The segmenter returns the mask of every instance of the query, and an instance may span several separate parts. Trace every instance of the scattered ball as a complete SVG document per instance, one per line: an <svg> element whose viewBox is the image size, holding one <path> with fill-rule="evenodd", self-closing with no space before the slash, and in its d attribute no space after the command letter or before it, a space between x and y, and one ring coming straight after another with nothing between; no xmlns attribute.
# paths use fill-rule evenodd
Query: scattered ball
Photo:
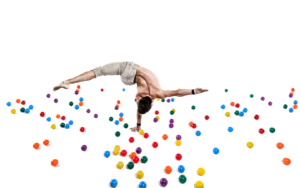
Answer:
<svg viewBox="0 0 300 188"><path fill-rule="evenodd" d="M60 127L64 128L65 127L65 123L61 123L60 126Z"/></svg>
<svg viewBox="0 0 300 188"><path fill-rule="evenodd" d="M85 145L84 144L81 148L82 151L86 151L87 150L87 146Z"/></svg>
<svg viewBox="0 0 300 188"><path fill-rule="evenodd" d="M291 164L291 160L289 158L285 158L284 157L283 162L285 165L290 165Z"/></svg>
<svg viewBox="0 0 300 188"><path fill-rule="evenodd" d="M111 117L110 116L109 121L113 121L113 117Z"/></svg>
<svg viewBox="0 0 300 188"><path fill-rule="evenodd" d="M272 106L272 102L271 101L267 104L270 106Z"/></svg>
<svg viewBox="0 0 300 188"><path fill-rule="evenodd" d="M145 176L144 175L143 171L139 171L136 173L136 177L139 179L141 179Z"/></svg>
<svg viewBox="0 0 300 188"><path fill-rule="evenodd" d="M165 172L168 174L170 174L172 172L172 168L170 166L166 166L165 168Z"/></svg>
<svg viewBox="0 0 300 188"><path fill-rule="evenodd" d="M46 119L49 123L51 120L51 118L49 117Z"/></svg>
<svg viewBox="0 0 300 188"><path fill-rule="evenodd" d="M88 108L86 112L89 113L92 111L89 109Z"/></svg>
<svg viewBox="0 0 300 188"><path fill-rule="evenodd" d="M124 165L124 163L120 161L120 162L117 163L117 167L118 169L122 169Z"/></svg>
<svg viewBox="0 0 300 188"><path fill-rule="evenodd" d="M222 104L221 109L225 109L225 105L223 105Z"/></svg>
<svg viewBox="0 0 300 188"><path fill-rule="evenodd" d="M226 112L225 115L227 117L231 116L230 115L230 112Z"/></svg>
<svg viewBox="0 0 300 188"><path fill-rule="evenodd" d="M263 97L261 97L261 100L264 101L266 99Z"/></svg>
<svg viewBox="0 0 300 188"><path fill-rule="evenodd" d="M119 137L120 136L120 132L118 130L115 134L116 137Z"/></svg>
<svg viewBox="0 0 300 188"><path fill-rule="evenodd" d="M245 107L243 110L244 113L247 113L248 111L247 107L246 109Z"/></svg>
<svg viewBox="0 0 300 188"><path fill-rule="evenodd" d="M214 148L213 151L214 154L219 154L219 149L218 148Z"/></svg>
<svg viewBox="0 0 300 188"><path fill-rule="evenodd" d="M200 136L201 134L201 133L198 129L196 132L196 136Z"/></svg>
<svg viewBox="0 0 300 188"><path fill-rule="evenodd" d="M73 106L74 103L73 102L69 102L69 106Z"/></svg>
<svg viewBox="0 0 300 188"><path fill-rule="evenodd" d="M71 120L69 122L70 125L73 125L74 122Z"/></svg>
<svg viewBox="0 0 300 188"><path fill-rule="evenodd" d="M198 168L197 173L199 174L197 175L203 176L205 174L205 170L202 168Z"/></svg>
<svg viewBox="0 0 300 188"><path fill-rule="evenodd" d="M269 129L270 133L274 133L275 132L275 128L272 127Z"/></svg>
<svg viewBox="0 0 300 188"><path fill-rule="evenodd" d="M43 141L43 144L46 146L50 145L49 144L49 139L48 141L47 139Z"/></svg>
<svg viewBox="0 0 300 188"><path fill-rule="evenodd" d="M160 181L160 185L163 187L166 187L168 183L168 180L166 178L162 178Z"/></svg>
<svg viewBox="0 0 300 188"><path fill-rule="evenodd" d="M252 94L250 94L250 98L253 98L255 96Z"/></svg>
<svg viewBox="0 0 300 188"><path fill-rule="evenodd" d="M146 162L147 164L148 158L145 156L144 156L141 158L141 162L145 164Z"/></svg>
<svg viewBox="0 0 300 188"><path fill-rule="evenodd" d="M176 138L176 140L181 140L182 139L181 135L177 135Z"/></svg>
<svg viewBox="0 0 300 188"><path fill-rule="evenodd" d="M47 98L51 98L49 97L52 95L48 94L46 96Z"/></svg>
<svg viewBox="0 0 300 188"><path fill-rule="evenodd" d="M182 145L181 144L181 141L180 140L176 140L175 144L178 146Z"/></svg>
<svg viewBox="0 0 300 188"><path fill-rule="evenodd" d="M279 149L283 149L284 145L285 144L283 144L279 142L278 144L277 142L277 148Z"/></svg>
<svg viewBox="0 0 300 188"><path fill-rule="evenodd" d="M140 181L139 188L147 188L147 184L143 181L141 183Z"/></svg>
<svg viewBox="0 0 300 188"><path fill-rule="evenodd" d="M247 145L247 147L251 149L254 145L252 142L248 142Z"/></svg>
<svg viewBox="0 0 300 188"><path fill-rule="evenodd" d="M184 184L185 182L186 184L187 179L185 175L180 175L179 179L180 183Z"/></svg>
<svg viewBox="0 0 300 188"><path fill-rule="evenodd" d="M194 110L195 110L196 107L194 105L191 107L193 111Z"/></svg>
<svg viewBox="0 0 300 188"><path fill-rule="evenodd" d="M130 143L133 143L134 142L134 138L132 137L130 137L129 140Z"/></svg>
<svg viewBox="0 0 300 188"><path fill-rule="evenodd" d="M260 128L259 131L260 134L262 134L266 131L264 129Z"/></svg>
<svg viewBox="0 0 300 188"><path fill-rule="evenodd" d="M82 102L84 100L83 97L80 97L79 101Z"/></svg>
<svg viewBox="0 0 300 188"><path fill-rule="evenodd" d="M163 140L167 140L168 138L169 137L165 134L162 136Z"/></svg>
<svg viewBox="0 0 300 188"><path fill-rule="evenodd" d="M135 164L136 164L140 161L139 160L138 156L134 156L133 159L132 159Z"/></svg>
<svg viewBox="0 0 300 188"><path fill-rule="evenodd" d="M293 103L295 104L298 104L298 101L296 100L295 99Z"/></svg>
<svg viewBox="0 0 300 188"><path fill-rule="evenodd" d="M208 120L209 118L209 116L207 114L205 117L205 120Z"/></svg>
<svg viewBox="0 0 300 188"><path fill-rule="evenodd" d="M11 102L7 102L7 104L6 104L9 108L11 106Z"/></svg>
<svg viewBox="0 0 300 188"><path fill-rule="evenodd" d="M178 170L179 173L183 173L185 171L185 167L181 165L179 165Z"/></svg>
<svg viewBox="0 0 300 188"><path fill-rule="evenodd" d="M81 127L80 130L80 132L85 132L85 128L83 127Z"/></svg>
<svg viewBox="0 0 300 188"><path fill-rule="evenodd" d="M110 186L113 188L117 187L118 183L119 182L115 179L113 179L112 181L111 179Z"/></svg>
<svg viewBox="0 0 300 188"><path fill-rule="evenodd" d="M94 118L98 118L98 114L94 114Z"/></svg>
<svg viewBox="0 0 300 188"><path fill-rule="evenodd" d="M176 160L180 161L182 159L182 155L178 153L178 155L177 153L175 157L176 159Z"/></svg>
<svg viewBox="0 0 300 188"><path fill-rule="evenodd" d="M79 105L75 105L75 109L78 110L79 109Z"/></svg>
<svg viewBox="0 0 300 188"><path fill-rule="evenodd" d="M12 114L15 114L16 112L15 108L14 110L13 108L11 111Z"/></svg>
<svg viewBox="0 0 300 188"><path fill-rule="evenodd" d="M34 149L38 149L39 147L39 143L35 143L33 146Z"/></svg>
<svg viewBox="0 0 300 188"><path fill-rule="evenodd" d="M239 114L239 116L243 117L244 116L244 112L241 111Z"/></svg>
<svg viewBox="0 0 300 188"><path fill-rule="evenodd" d="M55 129L56 127L55 123L54 125L53 123L51 126L52 129Z"/></svg>
<svg viewBox="0 0 300 188"><path fill-rule="evenodd" d="M238 108L240 107L240 104L238 103L236 103L235 107Z"/></svg>
<svg viewBox="0 0 300 188"><path fill-rule="evenodd" d="M173 128L175 126L172 124L173 123L169 124L169 128Z"/></svg>
<svg viewBox="0 0 300 188"><path fill-rule="evenodd" d="M134 163L133 162L129 162L127 165L127 168L131 170L132 169L134 168Z"/></svg>
<svg viewBox="0 0 300 188"><path fill-rule="evenodd" d="M54 102L57 103L58 101L58 99L54 99Z"/></svg>
<svg viewBox="0 0 300 188"><path fill-rule="evenodd" d="M228 92L228 89L225 89L225 92Z"/></svg>
<svg viewBox="0 0 300 188"><path fill-rule="evenodd" d="M45 115L44 111L43 113L42 111L40 114L41 117L44 117Z"/></svg>
<svg viewBox="0 0 300 188"><path fill-rule="evenodd" d="M25 112L27 114L31 111L28 109L26 109ZM50 120L51 120L51 119L50 118Z"/></svg>
<svg viewBox="0 0 300 188"><path fill-rule="evenodd" d="M259 115L255 115L254 118L256 120L260 119L259 118Z"/></svg>
<svg viewBox="0 0 300 188"><path fill-rule="evenodd" d="M291 113L294 111L293 108L290 108L289 111Z"/></svg>
<svg viewBox="0 0 300 188"><path fill-rule="evenodd" d="M141 154L142 150L139 146L136 150L136 152L137 154Z"/></svg>
<svg viewBox="0 0 300 188"><path fill-rule="evenodd" d="M174 102L175 99L173 98L171 98L171 102Z"/></svg>
<svg viewBox="0 0 300 188"><path fill-rule="evenodd" d="M204 184L200 181L197 181L195 184L195 188L204 188Z"/></svg>
<svg viewBox="0 0 300 188"><path fill-rule="evenodd" d="M123 127L126 129L128 128L128 124L126 122Z"/></svg>
<svg viewBox="0 0 300 188"><path fill-rule="evenodd" d="M228 127L228 132L233 132L233 128L232 127Z"/></svg>
<svg viewBox="0 0 300 188"><path fill-rule="evenodd" d="M144 135L143 135L146 140L149 136L149 134L148 133L144 133Z"/></svg>
<svg viewBox="0 0 300 188"><path fill-rule="evenodd" d="M159 147L158 146L158 143L157 142L153 142L152 146L155 148Z"/></svg>
<svg viewBox="0 0 300 188"><path fill-rule="evenodd" d="M115 125L119 125L119 120L115 120Z"/></svg>

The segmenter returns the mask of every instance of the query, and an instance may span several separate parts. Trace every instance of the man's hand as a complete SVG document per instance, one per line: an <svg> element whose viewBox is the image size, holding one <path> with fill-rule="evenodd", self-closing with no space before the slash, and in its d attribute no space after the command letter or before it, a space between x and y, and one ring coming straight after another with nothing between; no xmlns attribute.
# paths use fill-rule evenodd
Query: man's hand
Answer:
<svg viewBox="0 0 300 188"><path fill-rule="evenodd" d="M129 129L133 132L139 132L141 128L141 126L137 126Z"/></svg>
<svg viewBox="0 0 300 188"><path fill-rule="evenodd" d="M209 91L207 89L197 88L194 90L195 94L198 94Z"/></svg>

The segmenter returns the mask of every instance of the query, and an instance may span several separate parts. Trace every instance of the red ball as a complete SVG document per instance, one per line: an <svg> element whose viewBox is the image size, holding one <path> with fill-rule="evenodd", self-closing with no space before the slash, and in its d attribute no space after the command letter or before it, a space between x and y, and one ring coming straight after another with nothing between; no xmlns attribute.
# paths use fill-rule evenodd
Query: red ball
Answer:
<svg viewBox="0 0 300 188"><path fill-rule="evenodd" d="M182 155L178 153L179 154L176 154L175 158L176 156L176 160L180 161L182 159Z"/></svg>
<svg viewBox="0 0 300 188"><path fill-rule="evenodd" d="M20 103L23 105L25 105L26 102L24 100Z"/></svg>
<svg viewBox="0 0 300 188"><path fill-rule="evenodd" d="M240 107L240 104L238 103L236 103L235 107L238 108Z"/></svg>
<svg viewBox="0 0 300 188"><path fill-rule="evenodd" d="M82 126L80 129L81 132L84 132L85 130L84 126L83 128Z"/></svg>
<svg viewBox="0 0 300 188"><path fill-rule="evenodd" d="M42 111L40 114L41 117L44 117L45 115L44 111L43 113Z"/></svg>
<svg viewBox="0 0 300 188"><path fill-rule="evenodd" d="M126 150L122 150L120 154L121 154L121 156L125 157L127 155L127 151Z"/></svg>
<svg viewBox="0 0 300 188"><path fill-rule="evenodd" d="M136 157L132 157L134 158L132 159L134 163L138 163L139 161L139 160L138 156L134 156Z"/></svg>
<svg viewBox="0 0 300 188"><path fill-rule="evenodd" d="M258 120L259 119L259 115L255 115L254 118L254 119Z"/></svg>
<svg viewBox="0 0 300 188"><path fill-rule="evenodd" d="M65 116L62 116L61 119L64 120L65 120Z"/></svg>
<svg viewBox="0 0 300 188"><path fill-rule="evenodd" d="M103 92L104 91L102 87L101 92Z"/></svg>
<svg viewBox="0 0 300 188"><path fill-rule="evenodd" d="M157 142L153 142L152 146L155 148L159 147L158 146L158 143Z"/></svg>
<svg viewBox="0 0 300 188"><path fill-rule="evenodd" d="M208 114L207 116L206 114L205 119L208 120L209 118Z"/></svg>
<svg viewBox="0 0 300 188"><path fill-rule="evenodd" d="M259 131L260 134L262 134L266 131L264 129L260 128Z"/></svg>
<svg viewBox="0 0 300 188"><path fill-rule="evenodd" d="M158 115L159 113L159 111L155 111L155 114Z"/></svg>
<svg viewBox="0 0 300 188"><path fill-rule="evenodd" d="M132 137L130 137L129 140L130 143L133 143L134 142L134 138Z"/></svg>
<svg viewBox="0 0 300 188"><path fill-rule="evenodd" d="M192 126L193 129L194 127L194 129L198 126L194 123Z"/></svg>
<svg viewBox="0 0 300 188"><path fill-rule="evenodd" d="M144 135L143 135L146 140L149 136L149 134L148 133L144 133Z"/></svg>

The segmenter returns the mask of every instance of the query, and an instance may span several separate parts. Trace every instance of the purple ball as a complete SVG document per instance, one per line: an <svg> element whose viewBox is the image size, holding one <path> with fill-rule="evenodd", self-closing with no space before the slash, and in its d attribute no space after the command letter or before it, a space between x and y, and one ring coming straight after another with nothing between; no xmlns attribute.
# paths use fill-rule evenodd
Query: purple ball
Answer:
<svg viewBox="0 0 300 188"><path fill-rule="evenodd" d="M139 146L136 150L136 153L139 154L143 151L142 150Z"/></svg>
<svg viewBox="0 0 300 188"><path fill-rule="evenodd" d="M136 99L135 97L135 101L136 103Z"/></svg>
<svg viewBox="0 0 300 188"><path fill-rule="evenodd" d="M168 183L168 180L166 178L162 178L160 181L160 185L163 187L166 187Z"/></svg>
<svg viewBox="0 0 300 188"><path fill-rule="evenodd" d="M181 140L182 136L181 138L181 135L177 135L176 138L176 140Z"/></svg>
<svg viewBox="0 0 300 188"><path fill-rule="evenodd" d="M170 119L170 123L174 123L174 120L172 119Z"/></svg>
<svg viewBox="0 0 300 188"><path fill-rule="evenodd" d="M119 107L117 106L115 106L115 110L118 110Z"/></svg>
<svg viewBox="0 0 300 188"><path fill-rule="evenodd" d="M289 94L289 97L292 98L293 96L293 94Z"/></svg>
<svg viewBox="0 0 300 188"><path fill-rule="evenodd" d="M54 102L57 103L58 101L58 99L55 99Z"/></svg>
<svg viewBox="0 0 300 188"><path fill-rule="evenodd" d="M75 91L75 93L77 96L79 92L77 91Z"/></svg>
<svg viewBox="0 0 300 188"><path fill-rule="evenodd" d="M87 113L90 113L90 109L87 109Z"/></svg>
<svg viewBox="0 0 300 188"><path fill-rule="evenodd" d="M268 104L270 107L272 104L271 100Z"/></svg>
<svg viewBox="0 0 300 188"><path fill-rule="evenodd" d="M167 99L168 104L170 101L170 99Z"/></svg>
<svg viewBox="0 0 300 188"><path fill-rule="evenodd" d="M175 126L171 123L170 122L169 128L173 128Z"/></svg>
<svg viewBox="0 0 300 188"><path fill-rule="evenodd" d="M85 145L84 144L81 148L82 151L86 151L87 150L87 146Z"/></svg>
<svg viewBox="0 0 300 188"><path fill-rule="evenodd" d="M263 97L261 97L261 100L264 101L266 99Z"/></svg>
<svg viewBox="0 0 300 188"><path fill-rule="evenodd" d="M157 118L154 118L154 119L155 124L158 120Z"/></svg>
<svg viewBox="0 0 300 188"><path fill-rule="evenodd" d="M98 118L98 114L95 114L94 117L97 118Z"/></svg>
<svg viewBox="0 0 300 188"><path fill-rule="evenodd" d="M49 98L50 98L50 94L47 94L46 97Z"/></svg>

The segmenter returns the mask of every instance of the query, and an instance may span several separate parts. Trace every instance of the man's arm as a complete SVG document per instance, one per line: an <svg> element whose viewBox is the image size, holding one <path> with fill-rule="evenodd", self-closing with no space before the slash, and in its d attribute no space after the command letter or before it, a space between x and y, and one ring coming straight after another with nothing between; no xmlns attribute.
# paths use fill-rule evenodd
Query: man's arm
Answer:
<svg viewBox="0 0 300 188"><path fill-rule="evenodd" d="M137 110L137 123L140 124L141 124L142 114L140 114Z"/></svg>
<svg viewBox="0 0 300 188"><path fill-rule="evenodd" d="M192 95L193 94L192 89L181 89L177 90L170 90L162 91L157 94L157 98L164 99L162 98L170 97L174 96L181 97L188 95ZM208 91L207 89L197 88L195 89L194 90L194 94L197 94L202 93Z"/></svg>

